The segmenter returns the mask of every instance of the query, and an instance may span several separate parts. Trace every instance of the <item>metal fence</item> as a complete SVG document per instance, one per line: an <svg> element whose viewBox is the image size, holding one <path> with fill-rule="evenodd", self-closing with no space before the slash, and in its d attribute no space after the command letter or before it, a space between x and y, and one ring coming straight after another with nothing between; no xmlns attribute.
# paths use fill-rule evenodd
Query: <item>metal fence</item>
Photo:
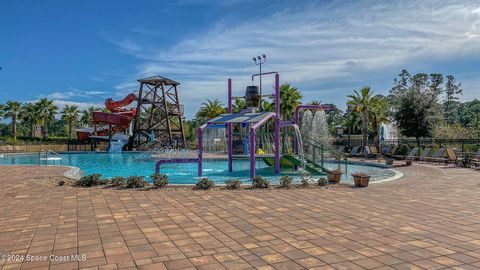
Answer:
<svg viewBox="0 0 480 270"><path fill-rule="evenodd" d="M400 145L415 146L418 144L423 147L430 146L445 147L449 146L464 150L467 148L480 148L480 139L444 139L426 138L422 138L418 140L410 138L402 138L394 140L386 140L381 143L387 145ZM350 141L346 140L337 141L335 144L345 146L361 146L363 141L360 139L351 139ZM377 145L379 141L369 140L366 145Z"/></svg>
<svg viewBox="0 0 480 270"><path fill-rule="evenodd" d="M32 152L53 151L57 152L78 151L91 151L93 150L106 151L108 147L108 143L97 143L96 147L92 147L90 143L84 144L86 143L71 142L73 143L65 142L36 142L26 141L24 142L19 141L15 142L0 142L0 152L4 153L27 152Z"/></svg>

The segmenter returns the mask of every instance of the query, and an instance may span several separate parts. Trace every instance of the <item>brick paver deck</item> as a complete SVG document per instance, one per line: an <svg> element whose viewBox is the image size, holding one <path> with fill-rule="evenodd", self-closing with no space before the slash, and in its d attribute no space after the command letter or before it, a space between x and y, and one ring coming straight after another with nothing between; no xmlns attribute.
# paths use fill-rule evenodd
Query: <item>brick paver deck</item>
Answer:
<svg viewBox="0 0 480 270"><path fill-rule="evenodd" d="M32 182L26 175L57 175L65 169L56 167L0 167L0 254L59 255L81 254L86 256L86 260L61 262L48 260L39 262L0 261L1 269L77 269L254 269L440 269L445 268L480 269L480 172L464 169L416 166L403 169L407 177L397 181L373 185L364 189L248 191L195 192L191 191L145 191L82 189L67 187L50 187Z"/></svg>

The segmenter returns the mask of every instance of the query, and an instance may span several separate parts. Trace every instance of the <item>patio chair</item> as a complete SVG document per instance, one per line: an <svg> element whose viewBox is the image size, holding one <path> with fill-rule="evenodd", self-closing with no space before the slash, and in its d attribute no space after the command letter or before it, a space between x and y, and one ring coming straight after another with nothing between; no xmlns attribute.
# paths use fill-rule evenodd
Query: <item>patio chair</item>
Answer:
<svg viewBox="0 0 480 270"><path fill-rule="evenodd" d="M357 156L357 151L358 153L359 146L354 146L351 150L351 151L348 155L349 157L353 157Z"/></svg>
<svg viewBox="0 0 480 270"><path fill-rule="evenodd" d="M7 152L10 153L14 153L15 151L14 147L10 145L6 145Z"/></svg>
<svg viewBox="0 0 480 270"><path fill-rule="evenodd" d="M390 152L391 148L391 145L384 145L381 150L381 154L384 155L385 155Z"/></svg>
<svg viewBox="0 0 480 270"><path fill-rule="evenodd" d="M380 154L378 151L378 150L376 146L370 146L366 147L369 149L369 155L367 156L376 158L381 155Z"/></svg>
<svg viewBox="0 0 480 270"><path fill-rule="evenodd" d="M429 155L431 151L431 148L425 148L420 156L418 160L421 162L427 161L426 160L426 159Z"/></svg>
<svg viewBox="0 0 480 270"><path fill-rule="evenodd" d="M447 160L444 158L443 157L445 153L445 149L441 148L439 149L437 149L432 155L432 156L425 158L426 163L427 162L438 163L444 162Z"/></svg>
<svg viewBox="0 0 480 270"><path fill-rule="evenodd" d="M454 148L447 148L446 153L447 151L447 157L445 160L445 166L447 166L449 164L454 164L455 166L459 166L463 160L463 159L458 157L457 153L455 152Z"/></svg>
<svg viewBox="0 0 480 270"><path fill-rule="evenodd" d="M384 154L384 156L390 157L394 157L395 154L397 149L398 149L398 146L396 145L394 145L390 147L389 151Z"/></svg>
<svg viewBox="0 0 480 270"><path fill-rule="evenodd" d="M408 160L408 159L412 160L416 157L418 157L419 149L416 147L412 149L407 156L403 155L394 155L393 157L401 159L405 159Z"/></svg>
<svg viewBox="0 0 480 270"><path fill-rule="evenodd" d="M470 158L470 166L476 168L477 170L480 169L480 149L479 149L474 156L475 157Z"/></svg>

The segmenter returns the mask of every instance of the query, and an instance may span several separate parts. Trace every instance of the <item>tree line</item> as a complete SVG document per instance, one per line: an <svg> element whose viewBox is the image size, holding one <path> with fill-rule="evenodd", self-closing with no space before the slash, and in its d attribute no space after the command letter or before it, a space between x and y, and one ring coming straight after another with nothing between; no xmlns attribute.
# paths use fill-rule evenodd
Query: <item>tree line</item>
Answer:
<svg viewBox="0 0 480 270"><path fill-rule="evenodd" d="M476 99L466 102L460 102L459 98L463 91L460 84L453 75L445 75L436 73L428 74L423 73L411 74L405 68L393 81L393 86L387 95L375 94L373 90L368 86L353 90L353 94L347 95L348 99L346 105L347 110L343 111L333 104L333 109L326 113L330 132L333 134L336 126L343 126L352 134L361 134L364 144L373 141L378 145L380 141L379 129L382 123L388 123L392 122L396 124L402 137L415 138L418 142L420 138L440 138L449 139L460 138L465 139L480 138L480 101ZM202 103L195 119L187 121L187 139L193 142L196 138L196 128L202 123L227 111L226 107L218 99L208 100ZM293 119L295 107L302 103L302 95L298 89L288 84L282 84L280 88L281 97L280 102L282 120ZM242 99L236 99L233 105L233 111L238 112L246 106ZM263 101L263 108L268 111L274 111L274 102ZM320 104L320 101L311 101L306 104Z"/></svg>
<svg viewBox="0 0 480 270"><path fill-rule="evenodd" d="M91 125L92 121L91 116L91 112L101 108L91 107L86 110L82 111L75 105L65 105L61 110L50 100L46 98L42 98L35 102L30 102L8 101L4 104L0 104L0 117L5 119L9 118L11 121L9 125L3 127L2 132L7 132L15 142L19 135L25 137L35 138L35 127L39 126L41 130L41 135L42 139L48 139L53 134L61 137L65 136L70 140L76 127L84 126L85 127ZM61 115L59 119L56 118L57 115Z"/></svg>

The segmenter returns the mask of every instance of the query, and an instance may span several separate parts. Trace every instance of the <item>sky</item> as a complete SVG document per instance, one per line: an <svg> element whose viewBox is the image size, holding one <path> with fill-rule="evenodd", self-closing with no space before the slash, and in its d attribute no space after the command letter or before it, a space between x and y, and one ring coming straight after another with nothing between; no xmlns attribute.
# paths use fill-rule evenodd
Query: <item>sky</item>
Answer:
<svg viewBox="0 0 480 270"><path fill-rule="evenodd" d="M235 0L139 0L135 1L55 0L0 0L0 103L8 100L33 101L43 97L53 99L57 105L74 104L83 109L91 105L102 106L106 98L121 99L127 94L139 88L138 79L153 75L160 75L180 82L180 100L185 106L186 118L192 118L203 101L218 98L226 105L227 78L233 78L234 95L243 95L246 86L252 84L250 76L259 69L252 60L253 56L266 54L267 58L263 71L279 71L281 83L290 83L301 90L304 102L318 100L345 108L346 95L364 86L371 86L375 94L387 94L393 84L393 80L404 67L411 72L453 74L465 89L461 100L480 99L480 1L476 0L329 1ZM266 77L263 81L264 93L273 88L273 78Z"/></svg>

